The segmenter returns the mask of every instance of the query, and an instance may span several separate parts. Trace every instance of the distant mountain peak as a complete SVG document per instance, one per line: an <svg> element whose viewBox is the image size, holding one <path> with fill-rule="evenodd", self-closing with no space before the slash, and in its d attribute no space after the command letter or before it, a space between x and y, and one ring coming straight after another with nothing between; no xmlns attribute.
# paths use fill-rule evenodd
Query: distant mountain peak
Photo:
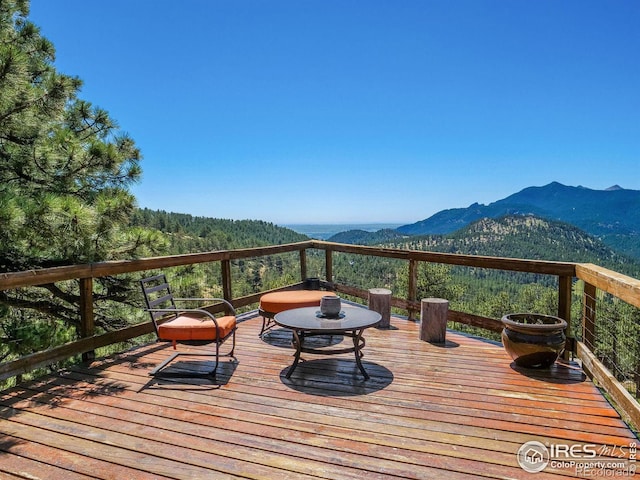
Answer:
<svg viewBox="0 0 640 480"><path fill-rule="evenodd" d="M486 205L473 204L467 208L459 208L440 211L428 218L412 224L399 227L397 231L406 235L448 234L460 229L484 217L497 218L507 215L532 215L549 220L565 222L575 226L601 239L610 246L633 256L640 257L640 190L623 189L617 184L605 190L596 190L584 187L567 186L555 181L544 186L528 187L514 194Z"/></svg>

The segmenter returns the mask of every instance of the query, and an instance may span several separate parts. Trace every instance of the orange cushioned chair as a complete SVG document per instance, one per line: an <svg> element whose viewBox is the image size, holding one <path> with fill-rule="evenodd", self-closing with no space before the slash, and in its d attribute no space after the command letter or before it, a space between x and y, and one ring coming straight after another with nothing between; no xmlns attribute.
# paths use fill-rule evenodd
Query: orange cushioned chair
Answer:
<svg viewBox="0 0 640 480"><path fill-rule="evenodd" d="M174 298L165 275L161 274L140 281L146 305L159 341L171 341L175 351L177 342L188 344L204 344L215 343L215 353L202 353L176 352L149 373L152 375L160 375L160 371L179 355L216 356L214 369L205 375L215 376L220 356L220 347L227 339L232 338L233 343L230 353L224 355L232 357L235 349L236 313L234 308L227 300L220 298ZM220 302L224 303L229 314L218 318L208 311L201 308L195 308L177 309L176 301ZM185 373L171 376L198 376L198 374L188 374Z"/></svg>

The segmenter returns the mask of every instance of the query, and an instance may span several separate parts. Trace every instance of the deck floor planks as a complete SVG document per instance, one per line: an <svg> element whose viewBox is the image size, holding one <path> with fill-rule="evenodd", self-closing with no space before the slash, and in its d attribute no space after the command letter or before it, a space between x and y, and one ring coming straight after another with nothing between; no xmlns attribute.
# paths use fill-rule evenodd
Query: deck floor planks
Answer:
<svg viewBox="0 0 640 480"><path fill-rule="evenodd" d="M515 420L514 414L509 414L508 416L504 416L503 419L504 421L511 422ZM409 411L409 416L414 417L419 416L418 412L413 411ZM305 411L310 411L307 402L301 407ZM611 434L614 435L618 433L616 428L609 428ZM578 425L577 428L582 430L582 429L591 427L586 424L584 425ZM367 397L370 402L374 402L380 397L375 397L369 398ZM624 425L620 422L617 428L625 430ZM607 431L607 427L600 430L600 433L604 433L604 431ZM372 408L376 408L380 406L377 404L372 404ZM321 405L320 409L321 408L325 408L326 402ZM437 420L447 421L446 417ZM444 416L452 412L451 411L447 412L444 412ZM456 423L460 423L459 421L455 421L455 416L453 422ZM331 400L332 405L337 400ZM495 423L492 425L497 428L497 424ZM360 409L356 409L356 413L360 411ZM342 399L342 403L346 402ZM471 411L466 413L472 413ZM436 412L434 415L438 415ZM509 425L506 426L508 429ZM352 405L354 403L351 401ZM556 426L558 423L556 421Z"/></svg>
<svg viewBox="0 0 640 480"><path fill-rule="evenodd" d="M211 425L206 426L206 432L217 434L222 434L227 437L229 436L222 431L216 430L216 426L220 428L219 422L212 422ZM191 435L198 437L203 435L205 431L197 432L205 427L200 426L205 423L201 417L195 424L198 426L198 430L190 429ZM287 445L289 446L280 453L284 453L283 458L287 459L287 462L293 463L291 457L292 450L290 444ZM317 460L318 451L316 451L312 457L305 460L306 468L314 468L313 462ZM334 476L328 478L350 478L347 474L346 470L342 469ZM398 470L396 466L394 474L407 478L410 473L405 470ZM376 461L375 469L383 469L387 471L392 471L395 469L389 468L384 469L384 462ZM96 418L88 418L90 416L85 413L83 422L87 422L92 425L96 423ZM334 455L328 459L336 457L335 451L340 452L339 456L344 457L344 451L341 444L336 446L340 448L333 451ZM325 465L315 465L315 469L324 469L326 474L329 468ZM271 450L275 449L274 441L266 443L266 447ZM254 440L251 445L256 450L260 448L259 442ZM361 470L353 472L356 478L361 478L362 474ZM170 420L165 419L167 424L164 428L173 428ZM376 478L376 472L368 472L367 477ZM184 417L180 415L174 415L174 417L184 421ZM358 467L362 469L367 466L362 464ZM236 429L237 425L233 423L232 428ZM265 451L262 451L262 455L266 457ZM280 432L282 436L287 432ZM139 417L136 421L142 421ZM345 439L350 437L346 434ZM323 448L328 447L324 444ZM238 455L237 451L233 454ZM136 434L140 435L140 431ZM138 412L137 416L141 415ZM228 437L227 440L231 441Z"/></svg>
<svg viewBox="0 0 640 480"><path fill-rule="evenodd" d="M284 409L279 414L286 418L286 415L292 416L293 410L299 410L305 418L313 418L308 414L311 412L322 415L327 413L327 405L333 405L335 401L330 399L319 405L315 405L312 401L301 403L299 406L294 402L290 400L285 403L276 398L276 402L280 403L279 409ZM477 426L484 427L487 425L477 425L478 422L487 423L484 419L457 417L447 418L446 414L435 422L435 427L440 427L449 423L451 428L459 430L461 425L470 419L473 423L474 419ZM351 408L338 412L330 412L332 417L358 419L362 413L362 408L359 408L355 402L351 400ZM408 427L415 426L418 415L409 415L407 419L393 419L392 424L398 426L404 425ZM376 417L379 423L385 423L390 416L387 414L377 417L370 413L368 417L370 421ZM475 435L484 438L488 433L483 430ZM508 422L503 428L510 428L512 422ZM225 397L225 392L221 392L219 399ZM424 423L420 423L420 427L425 428L428 426ZM259 398L263 399L262 406L266 397L262 394ZM248 393L247 395L247 402L252 398ZM252 388L250 384L242 388ZM537 428L537 426L529 427L527 424L526 428ZM428 423L433 423L432 419L428 419ZM495 422L492 427L497 428ZM275 397L278 397L277 393L274 393ZM584 436L582 432L578 435ZM617 432L610 432L614 434Z"/></svg>
<svg viewBox="0 0 640 480"><path fill-rule="evenodd" d="M276 419L274 425L268 425L268 422L264 422L261 428L256 428L255 418L250 415L241 415L245 420L230 418L223 414L219 417L209 419L210 425L230 431L244 430L244 433L253 433L263 435L268 435L273 439L280 439L285 436L291 442L295 436L296 441L314 444L323 448L331 448L341 452L345 451L346 442L354 438L350 430L338 427L333 428L326 426L319 426L300 422L305 428L298 431L293 430L297 425L289 425L285 428L281 427L283 419ZM194 417L201 414L191 412L191 421L202 423L207 420ZM203 407L198 409L196 405L192 410L206 410L210 414L210 410ZM357 453L362 453L366 450L370 454L370 448L365 449L359 448ZM324 434L318 433L319 427L323 428ZM188 404L182 408L189 408ZM319 452L313 452L314 456ZM336 434L339 430L343 432Z"/></svg>
<svg viewBox="0 0 640 480"><path fill-rule="evenodd" d="M432 363L417 365L409 363L404 363L393 360L389 367L394 366L405 366L412 371L395 375L395 378L403 380L402 385L408 385L417 384L430 389L442 383L447 388L453 381L472 391L476 391L481 388L483 393L487 396L487 384L496 387L491 391L502 398L507 393L512 392L522 397L524 393L545 395L547 400L552 400L554 394L561 395L557 402L564 407L563 399L569 394L577 400L587 400L582 404L587 405L589 400L594 405L599 404L605 406L609 406L598 392L594 392L592 388L585 391L582 385L582 379L576 386L576 391L572 389L560 389L532 383L533 379L520 380L521 374L513 371L513 375L518 381L513 380L505 377L503 372L499 376L486 369L476 374L483 375L483 379L473 378L474 370L470 368L466 368L465 359L459 359L457 365L446 370L438 366L437 360ZM374 358L368 351L368 358ZM372 379L375 384L379 378ZM503 358L503 363L507 359ZM262 357L259 361L263 361Z"/></svg>
<svg viewBox="0 0 640 480"><path fill-rule="evenodd" d="M364 363L372 378L364 382L349 355L330 357L307 356L289 382L283 376L292 360L287 333L277 330L264 341L257 337L261 320L256 318L239 324L235 371L223 364L218 385L183 379L169 381L149 379L147 372L166 357L169 350L158 345L148 346L94 363L91 368L77 367L58 375L16 387L0 396L0 472L18 475L1 464L6 457L36 464L48 459L51 467L67 472L75 470L81 478L109 478L100 466L113 463L113 469L131 469L141 475L163 475L168 478L315 478L401 478L477 478L478 474L490 478L529 478L516 462L515 453L521 444L529 440L579 442L624 445L635 437L590 381L585 381L580 370L557 366L551 373L516 371L500 346L450 332L447 349L418 341L416 323L394 319L395 330L367 330ZM59 467L52 456L57 447L72 459ZM548 470L536 477L557 479L574 472ZM88 472L77 465L83 457L97 466ZM184 362L184 368L199 368L200 363ZM228 444L234 452L223 453Z"/></svg>
<svg viewBox="0 0 640 480"><path fill-rule="evenodd" d="M428 464L435 462L437 459L432 456L428 456L422 455L422 460ZM348 430L343 433L343 440L352 440L354 435L350 435L350 433ZM408 478L410 474L409 472L402 470L404 471L396 472L396 474L400 474L403 478ZM381 468L384 462L377 460L375 466L376 469ZM342 445L338 445L340 454L340 458L344 456L344 448L342 448ZM469 470L474 473L480 467L477 462L474 467ZM338 476L336 478L346 477L345 472L340 472L342 473ZM366 451L367 455L371 455L371 449L369 448L367 452ZM376 453L375 458L384 458ZM360 465L361 469L367 467L367 465ZM313 438L317 437L317 434L313 433ZM371 439L367 438L362 440L370 441ZM237 425L234 425L233 428L237 428ZM280 424L283 420L278 420ZM291 449L286 450L290 453ZM473 462L466 462L472 464L473 466ZM371 475L370 473L366 476L368 477ZM215 424L211 425L215 427ZM415 474L415 468L413 472ZM375 441L375 437L373 440ZM326 444L324 447L326 448ZM391 471L390 469L387 471ZM511 455L508 456L511 457Z"/></svg>
<svg viewBox="0 0 640 480"><path fill-rule="evenodd" d="M242 419L246 419L257 422L261 421L268 423L264 418L271 418L271 425L282 425L283 421L287 421L287 428L289 433L293 429L298 428L303 432L316 436L320 430L339 439L346 440L352 440L356 434L351 428L346 428L340 425L343 422L335 421L335 426L323 424L311 423L307 420L297 421L280 416L274 416L276 412L268 407L263 406L253 411L249 407L241 411L226 411L218 412L221 416L216 420L216 424L224 423L227 417L231 417L232 421L230 428L238 429L238 422ZM377 443L375 442L386 443L381 433L376 434L376 430L385 430L384 428L380 429L373 428L362 437L360 441ZM211 408L206 405L200 406L195 402L189 403L183 408L190 408L193 410L205 410L211 414ZM390 440L386 440L387 443L397 448L400 437L389 435ZM419 449L425 445L417 441L416 445ZM318 417L323 421L327 421L327 417ZM364 420L360 419L359 422L364 425ZM218 404L223 403L219 401L221 397L218 397ZM183 397L179 392L176 396ZM479 454L480 459L484 454ZM261 419L259 415L265 415ZM425 441L423 437L421 442ZM459 438L455 439L459 442Z"/></svg>
<svg viewBox="0 0 640 480"><path fill-rule="evenodd" d="M50 479L71 480L82 480L88 478L90 471L85 469L85 473L80 473L54 465L38 461L36 457L29 458L22 453L20 448L14 448L17 453L3 453L1 457L2 461L0 465L0 476L3 480L12 479L24 478L21 472L38 471L40 476ZM21 444L16 438L16 446Z"/></svg>

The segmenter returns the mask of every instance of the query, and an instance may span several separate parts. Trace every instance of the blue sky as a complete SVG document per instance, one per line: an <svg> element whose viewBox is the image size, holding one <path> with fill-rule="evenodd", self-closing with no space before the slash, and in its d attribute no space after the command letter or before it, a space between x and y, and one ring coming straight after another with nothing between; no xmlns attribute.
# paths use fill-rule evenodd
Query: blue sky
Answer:
<svg viewBox="0 0 640 480"><path fill-rule="evenodd" d="M413 223L444 209L496 201L529 186L541 186L553 181L601 190L615 184L640 191L640 3L636 0L422 0L418 1L340 0L111 0L104 2L81 0L32 0L30 18L55 45L57 70L85 81L80 97L105 109L134 139L143 153L143 180L132 189L140 206L218 218L257 219L280 224L382 222Z"/></svg>

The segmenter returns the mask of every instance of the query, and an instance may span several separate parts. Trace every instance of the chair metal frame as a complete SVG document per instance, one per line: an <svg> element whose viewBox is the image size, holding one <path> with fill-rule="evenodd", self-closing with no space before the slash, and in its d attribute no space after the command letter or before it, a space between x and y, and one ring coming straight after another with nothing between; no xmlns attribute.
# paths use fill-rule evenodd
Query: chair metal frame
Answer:
<svg viewBox="0 0 640 480"><path fill-rule="evenodd" d="M171 341L175 351L177 343L192 345L204 345L215 343L215 353L189 352L175 352L168 358L150 372L149 376L169 376L192 377L203 376L199 374L170 374L160 371L179 356L215 356L215 366L211 372L207 372L204 376L215 377L220 356L229 356L235 361L234 353L236 340L235 336L237 325L224 337L220 337L220 328L216 317L210 312L202 308L178 308L176 302L189 302L193 301L204 302L222 302L233 317L237 314L232 304L224 298L180 298L174 297L172 291L164 273L140 280L142 291L146 306L145 310L149 312L158 341ZM215 324L217 334L215 339L207 340L178 340L164 339L160 337L158 325L179 317L182 313L197 313L211 320ZM226 354L220 354L220 347L232 336L232 347L230 352ZM155 308L166 303L168 302L170 306L166 308ZM151 299L150 294L159 293L159 297Z"/></svg>

